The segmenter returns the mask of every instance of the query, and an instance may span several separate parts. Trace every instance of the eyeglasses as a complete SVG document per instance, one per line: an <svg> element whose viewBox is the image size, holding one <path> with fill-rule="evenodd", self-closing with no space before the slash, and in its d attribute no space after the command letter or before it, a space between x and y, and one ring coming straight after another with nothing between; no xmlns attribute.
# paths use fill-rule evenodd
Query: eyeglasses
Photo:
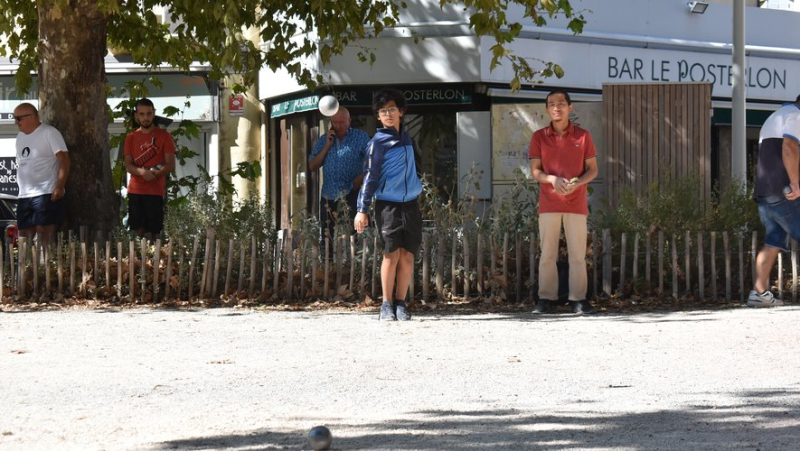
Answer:
<svg viewBox="0 0 800 451"><path fill-rule="evenodd" d="M23 118L28 117L34 115L31 113L27 113L29 114L18 115L14 115L14 120L18 122L22 120Z"/></svg>
<svg viewBox="0 0 800 451"><path fill-rule="evenodd" d="M398 113L399 109L396 107L391 107L389 108L383 108L379 110L378 111L379 115L382 116L394 115L394 114Z"/></svg>

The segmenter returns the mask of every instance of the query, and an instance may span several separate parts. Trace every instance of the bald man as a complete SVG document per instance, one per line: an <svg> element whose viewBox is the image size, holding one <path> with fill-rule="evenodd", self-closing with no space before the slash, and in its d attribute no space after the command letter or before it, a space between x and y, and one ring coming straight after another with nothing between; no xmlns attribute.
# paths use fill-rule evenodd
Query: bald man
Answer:
<svg viewBox="0 0 800 451"><path fill-rule="evenodd" d="M42 123L39 118L38 110L31 103L22 103L14 109L14 119L19 129L16 141L17 159L17 182L19 187L17 211L17 218L20 235L30 239L38 235L40 245L49 245L56 227L62 222L64 208L62 199L65 195L65 186L70 167L67 147L61 133L53 127Z"/></svg>
<svg viewBox="0 0 800 451"><path fill-rule="evenodd" d="M334 225L348 218L334 218L337 211L337 200L346 202L349 207L349 219L345 221L349 230L353 233L352 225L355 217L357 196L364 176L364 164L367 154L367 144L370 139L366 132L351 128L350 112L342 106L331 118L331 126L326 135L318 139L309 159L309 171L315 171L322 167L323 177L319 216L320 222L320 247L323 253L326 233L330 234L332 241L334 237Z"/></svg>

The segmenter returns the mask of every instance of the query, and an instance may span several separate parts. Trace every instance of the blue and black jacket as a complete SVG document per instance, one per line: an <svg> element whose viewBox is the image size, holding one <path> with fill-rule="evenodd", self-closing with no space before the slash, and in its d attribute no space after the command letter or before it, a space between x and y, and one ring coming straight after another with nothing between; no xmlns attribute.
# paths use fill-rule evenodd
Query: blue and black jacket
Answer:
<svg viewBox="0 0 800 451"><path fill-rule="evenodd" d="M422 184L417 174L417 167L413 143L407 133L402 130L393 128L379 128L374 136L367 145L367 166L363 185L358 197L357 212L367 213L371 204L373 196L379 200L395 202L405 202L414 200L422 193Z"/></svg>

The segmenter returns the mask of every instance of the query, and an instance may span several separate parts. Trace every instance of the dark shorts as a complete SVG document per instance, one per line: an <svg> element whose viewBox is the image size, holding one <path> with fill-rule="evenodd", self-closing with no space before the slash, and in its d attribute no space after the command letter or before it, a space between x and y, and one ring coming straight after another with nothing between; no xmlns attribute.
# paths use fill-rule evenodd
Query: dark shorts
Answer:
<svg viewBox="0 0 800 451"><path fill-rule="evenodd" d="M62 222L64 205L63 198L57 201L51 201L51 193L31 198L22 198L18 199L17 208L17 217L18 229L23 230L30 229L39 226L58 225Z"/></svg>
<svg viewBox="0 0 800 451"><path fill-rule="evenodd" d="M775 198L768 198L758 204L758 209L761 221L765 227L765 245L771 247L780 249L785 251L789 251L789 237L790 237L800 242L800 200L791 201L779 197Z"/></svg>
<svg viewBox="0 0 800 451"><path fill-rule="evenodd" d="M390 253L400 248L415 254L420 246L422 239L422 219L417 199L403 203L375 200L375 221L378 228L383 246L383 253Z"/></svg>
<svg viewBox="0 0 800 451"><path fill-rule="evenodd" d="M164 199L162 196L152 195L130 194L129 192L128 197L129 217L128 222L130 230L134 231L142 228L147 233L156 234L160 233L163 228L164 216Z"/></svg>

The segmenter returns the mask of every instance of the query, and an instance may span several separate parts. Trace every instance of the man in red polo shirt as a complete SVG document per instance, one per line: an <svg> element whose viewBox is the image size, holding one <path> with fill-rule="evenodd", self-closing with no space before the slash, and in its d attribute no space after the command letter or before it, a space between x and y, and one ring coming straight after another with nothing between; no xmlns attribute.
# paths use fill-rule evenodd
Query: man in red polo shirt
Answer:
<svg viewBox="0 0 800 451"><path fill-rule="evenodd" d="M541 254L539 269L539 299L536 304L534 313L546 313L558 298L558 286L557 261L562 222L567 245L569 264L569 300L574 314L588 314L596 312L586 298L587 289L586 254L588 205L587 184L597 176L596 150L590 132L571 123L569 115L573 108L568 92L554 89L546 98L547 112L551 119L550 125L535 132L532 137L529 152L532 176L540 185L539 210L539 223Z"/></svg>

